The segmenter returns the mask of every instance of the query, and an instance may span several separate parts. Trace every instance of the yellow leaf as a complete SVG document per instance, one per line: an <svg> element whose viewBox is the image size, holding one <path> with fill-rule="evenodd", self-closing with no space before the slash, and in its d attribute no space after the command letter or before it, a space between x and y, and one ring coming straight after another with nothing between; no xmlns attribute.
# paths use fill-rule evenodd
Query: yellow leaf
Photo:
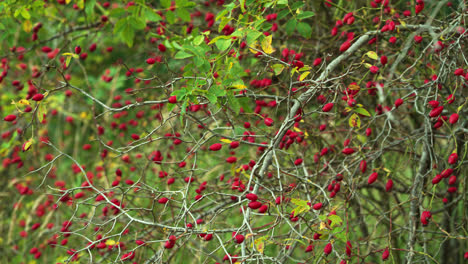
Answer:
<svg viewBox="0 0 468 264"><path fill-rule="evenodd" d="M302 81L311 73L308 71L303 73L300 75L300 76L299 80Z"/></svg>
<svg viewBox="0 0 468 264"><path fill-rule="evenodd" d="M220 141L224 143L230 144L232 141L228 139L221 139Z"/></svg>
<svg viewBox="0 0 468 264"><path fill-rule="evenodd" d="M350 127L357 127L359 128L361 124L360 118L359 118L358 114L354 113L349 119L349 123Z"/></svg>
<svg viewBox="0 0 468 264"><path fill-rule="evenodd" d="M23 152L28 150L34 142L34 139L30 138L32 139L30 139L23 144L22 149Z"/></svg>
<svg viewBox="0 0 468 264"><path fill-rule="evenodd" d="M399 19L400 25L404 27L405 29L406 27L406 22L404 22L404 21Z"/></svg>
<svg viewBox="0 0 468 264"><path fill-rule="evenodd" d="M369 69L371 66L372 68L372 65L368 63L365 63L364 66Z"/></svg>
<svg viewBox="0 0 468 264"><path fill-rule="evenodd" d="M118 244L118 242L116 242L113 240L110 239L106 241L105 244L108 245L112 246L116 244Z"/></svg>
<svg viewBox="0 0 468 264"><path fill-rule="evenodd" d="M269 54L273 53L276 50L272 47L271 42L272 44L272 35L268 35L270 36L265 37L261 43L262 50L266 53Z"/></svg>
<svg viewBox="0 0 468 264"><path fill-rule="evenodd" d="M320 226L319 229L322 230L327 228L325 222L320 222Z"/></svg>
<svg viewBox="0 0 468 264"><path fill-rule="evenodd" d="M377 56L376 52L372 51L368 51L366 54L368 57L374 60L377 60L378 58L378 54Z"/></svg>
<svg viewBox="0 0 468 264"><path fill-rule="evenodd" d="M298 132L302 132L299 128L295 127L293 127L294 130Z"/></svg>
<svg viewBox="0 0 468 264"><path fill-rule="evenodd" d="M242 90L247 88L245 85L241 84L235 84L231 86L234 87L234 88Z"/></svg>
<svg viewBox="0 0 468 264"><path fill-rule="evenodd" d="M349 89L355 91L353 90L358 90L359 91L360 90L360 86L355 84L352 84L348 86Z"/></svg>
<svg viewBox="0 0 468 264"><path fill-rule="evenodd" d="M22 100L18 101L18 104L25 105L30 105L29 101L25 99L20 99Z"/></svg>
<svg viewBox="0 0 468 264"><path fill-rule="evenodd" d="M262 237L261 237L255 240L254 243L257 250L259 252L262 254L263 254L264 250L265 243L266 237L264 236Z"/></svg>
<svg viewBox="0 0 468 264"><path fill-rule="evenodd" d="M80 118L82 119L86 119L88 115L86 111L85 113L84 111L80 113Z"/></svg>
<svg viewBox="0 0 468 264"><path fill-rule="evenodd" d="M30 20L25 20L23 23L23 30L27 33L31 32L32 26L32 24Z"/></svg>
<svg viewBox="0 0 468 264"><path fill-rule="evenodd" d="M63 56L70 56L76 59L80 58L78 57L80 56L74 53L62 53Z"/></svg>

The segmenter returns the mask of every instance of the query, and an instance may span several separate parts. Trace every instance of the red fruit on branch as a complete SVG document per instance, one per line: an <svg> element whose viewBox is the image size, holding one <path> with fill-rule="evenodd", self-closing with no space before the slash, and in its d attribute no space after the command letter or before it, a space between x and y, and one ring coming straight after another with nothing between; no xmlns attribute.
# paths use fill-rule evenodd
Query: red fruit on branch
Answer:
<svg viewBox="0 0 468 264"><path fill-rule="evenodd" d="M272 126L274 121L272 120L274 119L269 118L265 118L264 121L265 125L268 126Z"/></svg>
<svg viewBox="0 0 468 264"><path fill-rule="evenodd" d="M217 151L221 149L222 148L222 144L218 143L216 143L212 145L209 147L209 150L213 151Z"/></svg>
<svg viewBox="0 0 468 264"><path fill-rule="evenodd" d="M390 178L387 182L385 187L387 192L390 192L392 190L393 186L393 180L391 179Z"/></svg>
<svg viewBox="0 0 468 264"><path fill-rule="evenodd" d="M237 244L241 244L245 239L245 237L243 235L239 234L235 236L235 239Z"/></svg>
<svg viewBox="0 0 468 264"><path fill-rule="evenodd" d="M377 180L378 176L378 173L377 172L373 172L373 174L372 172L368 179L368 184L372 184L373 183Z"/></svg>
<svg viewBox="0 0 468 264"><path fill-rule="evenodd" d="M427 226L429 223L429 221L432 216L430 211L423 211L421 214L420 220L423 226Z"/></svg>
<svg viewBox="0 0 468 264"><path fill-rule="evenodd" d="M177 102L177 98L174 94L172 97L171 95L168 99L168 102L172 104L178 103Z"/></svg>
<svg viewBox="0 0 468 264"><path fill-rule="evenodd" d="M247 195L246 193L246 198L251 201L257 201L258 197L256 194L252 193L248 193Z"/></svg>
<svg viewBox="0 0 468 264"><path fill-rule="evenodd" d="M442 112L444 108L444 106L439 106L435 108L430 111L429 116L431 117L435 117L439 116Z"/></svg>
<svg viewBox="0 0 468 264"><path fill-rule="evenodd" d="M453 153L449 156L448 161L448 163L452 165L453 164L457 163L458 159L458 155L457 153Z"/></svg>
<svg viewBox="0 0 468 264"><path fill-rule="evenodd" d="M389 255L389 251L387 247L383 252L382 255L382 260L384 260L384 261L388 259Z"/></svg>
<svg viewBox="0 0 468 264"><path fill-rule="evenodd" d="M459 114L455 113L451 115L449 119L449 123L452 124L453 124L457 123L459 118Z"/></svg>
<svg viewBox="0 0 468 264"><path fill-rule="evenodd" d="M342 45L341 45L339 50L341 51L339 52L344 52L349 49L351 45L350 41L344 41L346 42L342 43Z"/></svg>
<svg viewBox="0 0 468 264"><path fill-rule="evenodd" d="M328 112L333 108L334 104L335 103L328 103L324 105L322 109L323 112Z"/></svg>
<svg viewBox="0 0 468 264"><path fill-rule="evenodd" d="M317 203L313 205L313 209L316 210L320 210L322 208L323 204L321 203Z"/></svg>
<svg viewBox="0 0 468 264"><path fill-rule="evenodd" d="M403 99L399 98L397 99L396 99L394 103L395 107L396 108L397 108L403 104L404 103Z"/></svg>
<svg viewBox="0 0 468 264"><path fill-rule="evenodd" d="M16 115L10 114L12 115L7 115L4 119L4 121L10 122L14 121L17 117Z"/></svg>
<svg viewBox="0 0 468 264"><path fill-rule="evenodd" d="M349 155L354 153L356 151L352 148L346 148L342 150L342 153L346 155Z"/></svg>
<svg viewBox="0 0 468 264"><path fill-rule="evenodd" d="M248 205L249 208L254 209L259 209L262 205L262 203L257 201L251 201Z"/></svg>
<svg viewBox="0 0 468 264"><path fill-rule="evenodd" d="M43 94L38 93L34 95L31 99L35 101L39 101L43 100L44 96Z"/></svg>
<svg viewBox="0 0 468 264"><path fill-rule="evenodd" d="M324 249L325 256L326 254L327 256L331 253L333 248L331 243L327 243Z"/></svg>

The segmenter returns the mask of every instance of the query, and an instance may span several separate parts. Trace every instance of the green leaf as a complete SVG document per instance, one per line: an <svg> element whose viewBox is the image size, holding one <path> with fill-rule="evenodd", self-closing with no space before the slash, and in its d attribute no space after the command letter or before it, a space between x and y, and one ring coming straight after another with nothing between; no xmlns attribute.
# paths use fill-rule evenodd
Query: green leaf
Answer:
<svg viewBox="0 0 468 264"><path fill-rule="evenodd" d="M27 19L27 20L31 18L31 16L27 9L26 8L22 8L21 10L21 14L23 18Z"/></svg>
<svg viewBox="0 0 468 264"><path fill-rule="evenodd" d="M216 44L217 48L221 51L226 51L224 50L228 49L231 44L231 40L229 39L221 39L217 40L215 44Z"/></svg>
<svg viewBox="0 0 468 264"><path fill-rule="evenodd" d="M126 10L122 8L114 8L116 9L112 9L109 14L109 17L113 17L115 18L119 17L127 12L126 11Z"/></svg>
<svg viewBox="0 0 468 264"><path fill-rule="evenodd" d="M292 4L290 8L293 10L295 10L303 7L305 4L304 2L296 2Z"/></svg>
<svg viewBox="0 0 468 264"><path fill-rule="evenodd" d="M284 65L280 64L274 64L272 67L273 70L275 74L276 75L282 74L281 73L285 67Z"/></svg>
<svg viewBox="0 0 468 264"><path fill-rule="evenodd" d="M297 15L297 19L301 20L307 18L311 17L315 15L315 13L311 11L305 11Z"/></svg>
<svg viewBox="0 0 468 264"><path fill-rule="evenodd" d="M355 112L360 114L366 116L370 117L371 115L366 109L362 108L358 108L354 110Z"/></svg>
<svg viewBox="0 0 468 264"><path fill-rule="evenodd" d="M175 15L172 11L168 11L167 13L166 11L166 19L169 24L173 24L175 23L175 19L176 19Z"/></svg>
<svg viewBox="0 0 468 264"><path fill-rule="evenodd" d="M193 44L196 46L198 46L203 43L204 37L205 36L199 35L198 36L197 35L193 41Z"/></svg>
<svg viewBox="0 0 468 264"><path fill-rule="evenodd" d="M121 35L123 39L129 47L131 47L133 46L133 42L135 34L135 32L133 28L131 26L127 25L121 33Z"/></svg>
<svg viewBox="0 0 468 264"><path fill-rule="evenodd" d="M186 10L188 9L182 8L177 8L176 11L177 15L184 21L186 22L190 22L191 20L190 13Z"/></svg>
<svg viewBox="0 0 468 264"><path fill-rule="evenodd" d="M277 20L280 20L287 16L290 12L288 9L285 9L281 11L277 14Z"/></svg>
<svg viewBox="0 0 468 264"><path fill-rule="evenodd" d="M232 92L230 92L227 94L228 104L229 102L229 107L237 114L239 114L240 110L240 104L238 100L238 99L233 96Z"/></svg>
<svg viewBox="0 0 468 264"><path fill-rule="evenodd" d="M131 16L127 18L128 22L128 24L132 26L134 29L139 30L144 29L146 26L146 24L144 20L138 17L135 17Z"/></svg>
<svg viewBox="0 0 468 264"><path fill-rule="evenodd" d="M211 93L208 93L204 96L211 102L209 103L215 104L217 101L217 96Z"/></svg>
<svg viewBox="0 0 468 264"><path fill-rule="evenodd" d="M160 2L163 8L169 8L171 5L171 0L160 0Z"/></svg>
<svg viewBox="0 0 468 264"><path fill-rule="evenodd" d="M342 225L340 224L344 221L337 215L330 215L329 214L328 219L331 220L330 228L331 226L332 228L337 225Z"/></svg>
<svg viewBox="0 0 468 264"><path fill-rule="evenodd" d="M218 97L225 96L226 94L226 90L223 89L222 86L218 85L214 85L210 87L209 92L210 93L211 93Z"/></svg>
<svg viewBox="0 0 468 264"><path fill-rule="evenodd" d="M261 32L255 31L252 30L247 33L246 41L247 45L251 46L262 34Z"/></svg>
<svg viewBox="0 0 468 264"><path fill-rule="evenodd" d="M277 5L287 5L288 4L288 0L278 0L277 3Z"/></svg>
<svg viewBox="0 0 468 264"><path fill-rule="evenodd" d="M96 5L96 0L87 0L85 4L85 14L86 12L87 16L90 16L91 15L94 9L95 3Z"/></svg>
<svg viewBox="0 0 468 264"><path fill-rule="evenodd" d="M233 18L229 18L223 17L220 24L219 24L218 28L218 32L221 32L224 28L232 19Z"/></svg>
<svg viewBox="0 0 468 264"><path fill-rule="evenodd" d="M182 51L180 51L176 53L174 58L177 59L183 59L188 58L194 56L194 55L181 50Z"/></svg>
<svg viewBox="0 0 468 264"><path fill-rule="evenodd" d="M239 0L240 4L241 10L243 13L246 12L244 5L245 5L245 0Z"/></svg>
<svg viewBox="0 0 468 264"><path fill-rule="evenodd" d="M240 105L244 111L244 112L248 113L252 113L253 111L252 107L250 105L250 99L246 97L242 97L238 98Z"/></svg>
<svg viewBox="0 0 468 264"><path fill-rule="evenodd" d="M312 29L309 24L304 22L300 22L297 26L297 29L298 31L302 36L306 38L310 38L312 33Z"/></svg>
<svg viewBox="0 0 468 264"><path fill-rule="evenodd" d="M113 33L116 34L122 32L127 25L127 21L124 17L123 19L118 20L115 24Z"/></svg>
<svg viewBox="0 0 468 264"><path fill-rule="evenodd" d="M285 28L286 32L289 36L293 33L296 28L297 20L293 19L291 19L286 23Z"/></svg>
<svg viewBox="0 0 468 264"><path fill-rule="evenodd" d="M161 16L152 10L153 9L147 8L149 9L145 9L145 17L148 21L155 22L160 21L162 20Z"/></svg>

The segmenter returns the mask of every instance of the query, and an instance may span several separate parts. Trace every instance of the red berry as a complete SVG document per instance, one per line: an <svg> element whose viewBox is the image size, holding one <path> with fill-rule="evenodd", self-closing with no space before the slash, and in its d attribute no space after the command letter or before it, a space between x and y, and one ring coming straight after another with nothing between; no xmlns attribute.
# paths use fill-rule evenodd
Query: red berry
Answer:
<svg viewBox="0 0 468 264"><path fill-rule="evenodd" d="M252 193L248 193L247 195L246 193L246 198L251 201L255 201L259 198L258 197L256 194Z"/></svg>
<svg viewBox="0 0 468 264"><path fill-rule="evenodd" d="M378 178L378 174L377 172L373 172L369 177L368 180L368 184L370 184L374 183L377 179Z"/></svg>
<svg viewBox="0 0 468 264"><path fill-rule="evenodd" d="M449 156L448 161L448 163L452 165L453 164L457 163L458 159L458 155L457 153L453 153Z"/></svg>
<svg viewBox="0 0 468 264"><path fill-rule="evenodd" d="M209 150L213 151L217 151L221 149L222 148L222 144L218 143L216 143L212 145L209 147Z"/></svg>
<svg viewBox="0 0 468 264"><path fill-rule="evenodd" d="M346 155L349 155L354 153L355 151L354 149L350 148L346 148L344 149L343 149L342 153Z"/></svg>
<svg viewBox="0 0 468 264"><path fill-rule="evenodd" d="M320 210L322 208L323 204L321 203L317 203L313 205L313 209L316 210Z"/></svg>
<svg viewBox="0 0 468 264"><path fill-rule="evenodd" d="M455 113L451 115L449 119L449 123L452 124L458 123L457 122L459 118L459 114Z"/></svg>
<svg viewBox="0 0 468 264"><path fill-rule="evenodd" d="M10 122L14 121L17 117L18 116L11 114L13 115L7 115L4 119L5 121Z"/></svg>
<svg viewBox="0 0 468 264"><path fill-rule="evenodd" d="M383 252L382 255L382 260L387 260L389 256L389 251L387 247Z"/></svg>
<svg viewBox="0 0 468 264"><path fill-rule="evenodd" d="M156 63L156 59L154 58L148 58L146 61L146 63L151 65L155 63Z"/></svg>
<svg viewBox="0 0 468 264"><path fill-rule="evenodd" d="M395 104L394 102L395 108L397 108L404 103L403 99L399 98L396 100L395 99Z"/></svg>
<svg viewBox="0 0 468 264"><path fill-rule="evenodd" d="M168 99L168 102L172 104L178 103L177 102L177 98L174 94L172 97L171 95Z"/></svg>
<svg viewBox="0 0 468 264"><path fill-rule="evenodd" d="M244 241L245 237L243 235L239 234L235 236L236 243L240 244L241 243Z"/></svg>
<svg viewBox="0 0 468 264"><path fill-rule="evenodd" d="M333 247L332 249L332 245L333 244L329 243L325 246L324 251L325 255L329 255L332 251Z"/></svg>
<svg viewBox="0 0 468 264"><path fill-rule="evenodd" d="M273 124L273 119L269 118L265 118L264 121L265 125L268 126L272 126Z"/></svg>
<svg viewBox="0 0 468 264"><path fill-rule="evenodd" d="M390 192L392 190L393 186L393 180L391 179L390 178L387 182L385 187L387 192Z"/></svg>
<svg viewBox="0 0 468 264"><path fill-rule="evenodd" d="M328 112L333 108L334 104L335 103L328 103L324 105L322 109L323 112Z"/></svg>
<svg viewBox="0 0 468 264"><path fill-rule="evenodd" d="M35 101L39 101L43 100L44 96L43 94L37 93L39 94L35 94L31 99Z"/></svg>

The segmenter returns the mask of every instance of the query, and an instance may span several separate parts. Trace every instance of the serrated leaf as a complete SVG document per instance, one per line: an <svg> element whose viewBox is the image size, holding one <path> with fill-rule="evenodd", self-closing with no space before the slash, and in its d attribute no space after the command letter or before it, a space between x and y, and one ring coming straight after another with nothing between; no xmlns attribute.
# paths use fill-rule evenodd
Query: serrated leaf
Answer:
<svg viewBox="0 0 468 264"><path fill-rule="evenodd" d="M360 114L366 116L370 117L371 115L366 109L362 108L358 108L354 110L355 112Z"/></svg>
<svg viewBox="0 0 468 264"><path fill-rule="evenodd" d="M123 39L129 47L131 47L133 46L133 42L135 34L135 32L131 26L127 25L121 33L121 35Z"/></svg>
<svg viewBox="0 0 468 264"><path fill-rule="evenodd" d="M272 44L272 35L269 35L262 40L261 45L262 49L266 54L270 54L274 52L276 50L272 47L271 42Z"/></svg>
<svg viewBox="0 0 468 264"><path fill-rule="evenodd" d="M378 60L378 54L377 56L376 52L372 51L368 51L366 54L368 57L374 60Z"/></svg>
<svg viewBox="0 0 468 264"><path fill-rule="evenodd" d="M355 112L349 119L349 126L352 127L357 127L359 128L361 124L361 122L359 117Z"/></svg>
<svg viewBox="0 0 468 264"><path fill-rule="evenodd" d="M132 16L127 18L128 22L128 24L132 26L134 29L139 30L144 29L146 26L146 24L144 20L138 17L134 17Z"/></svg>
<svg viewBox="0 0 468 264"><path fill-rule="evenodd" d="M254 240L254 243L256 250L262 254L263 254L265 245L265 241L269 238L267 236L263 236Z"/></svg>
<svg viewBox="0 0 468 264"><path fill-rule="evenodd" d="M145 10L145 18L150 21L154 22L161 21L162 19L160 15L156 13L151 9L149 9L149 8Z"/></svg>
<svg viewBox="0 0 468 264"><path fill-rule="evenodd" d="M299 81L303 81L310 73L309 71L302 73L299 78Z"/></svg>

